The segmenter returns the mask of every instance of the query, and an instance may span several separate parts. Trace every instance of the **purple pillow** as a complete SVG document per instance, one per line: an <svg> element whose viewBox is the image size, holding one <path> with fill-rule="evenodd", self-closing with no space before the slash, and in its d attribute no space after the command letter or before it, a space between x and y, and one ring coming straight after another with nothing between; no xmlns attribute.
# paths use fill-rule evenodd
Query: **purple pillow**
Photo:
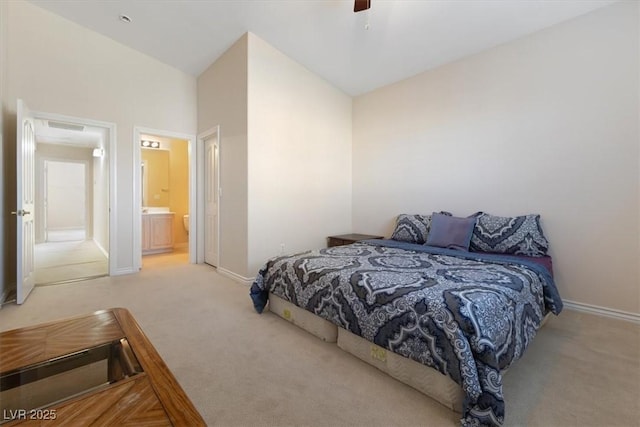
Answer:
<svg viewBox="0 0 640 427"><path fill-rule="evenodd" d="M431 217L431 226L425 245L459 250L468 251L471 239L476 221L476 217L467 218L463 218L445 215L434 212Z"/></svg>

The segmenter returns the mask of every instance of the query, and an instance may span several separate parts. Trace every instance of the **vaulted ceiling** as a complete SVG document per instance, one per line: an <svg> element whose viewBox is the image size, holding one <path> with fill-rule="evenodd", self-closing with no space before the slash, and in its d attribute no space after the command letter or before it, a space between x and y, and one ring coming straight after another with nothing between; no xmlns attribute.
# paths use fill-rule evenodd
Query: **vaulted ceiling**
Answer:
<svg viewBox="0 0 640 427"><path fill-rule="evenodd" d="M241 36L249 30L348 94L355 96L460 58L518 38L615 2L611 0L374 0L369 11L354 13L352 0L106 0L29 0L37 5L195 76L199 75ZM126 23L118 18L125 14L132 22Z"/></svg>

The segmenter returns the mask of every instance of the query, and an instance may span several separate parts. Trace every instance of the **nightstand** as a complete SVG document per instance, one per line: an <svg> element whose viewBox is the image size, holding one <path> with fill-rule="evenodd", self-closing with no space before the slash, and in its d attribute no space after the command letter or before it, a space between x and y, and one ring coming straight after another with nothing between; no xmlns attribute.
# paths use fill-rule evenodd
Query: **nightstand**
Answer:
<svg viewBox="0 0 640 427"><path fill-rule="evenodd" d="M384 236L375 235L357 234L347 234L343 235L329 236L328 239L328 246L331 247L351 244L359 241L373 239L383 239Z"/></svg>

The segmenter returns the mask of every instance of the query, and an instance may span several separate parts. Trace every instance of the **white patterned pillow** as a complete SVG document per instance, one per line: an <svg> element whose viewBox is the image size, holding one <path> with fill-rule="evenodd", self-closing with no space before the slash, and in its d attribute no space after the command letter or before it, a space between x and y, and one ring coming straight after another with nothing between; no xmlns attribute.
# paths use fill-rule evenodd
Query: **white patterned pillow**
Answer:
<svg viewBox="0 0 640 427"><path fill-rule="evenodd" d="M396 225L393 233L391 237L392 240L402 241L411 243L422 244L426 242L431 223L431 215L417 215L402 214L398 215Z"/></svg>
<svg viewBox="0 0 640 427"><path fill-rule="evenodd" d="M407 214L400 214L397 218L396 225L391 237L392 240L402 241L421 245L426 243L428 234L431 226L431 215L421 215L417 214L413 215ZM451 216L452 214L446 211L440 211L439 213L444 215Z"/></svg>
<svg viewBox="0 0 640 427"><path fill-rule="evenodd" d="M540 223L540 215L533 214L515 217L500 217L480 212L474 215L477 219L470 245L470 250L477 252L487 252L530 256L539 257L547 255L549 244L543 233Z"/></svg>

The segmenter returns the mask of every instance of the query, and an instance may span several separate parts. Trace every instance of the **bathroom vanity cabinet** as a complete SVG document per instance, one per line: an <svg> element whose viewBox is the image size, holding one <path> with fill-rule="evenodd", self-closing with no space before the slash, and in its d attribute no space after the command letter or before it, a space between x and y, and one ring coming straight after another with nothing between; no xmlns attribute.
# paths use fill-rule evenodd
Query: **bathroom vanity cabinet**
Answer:
<svg viewBox="0 0 640 427"><path fill-rule="evenodd" d="M173 232L174 212L163 212L161 213L142 213L142 255L161 253L173 251L174 241Z"/></svg>

